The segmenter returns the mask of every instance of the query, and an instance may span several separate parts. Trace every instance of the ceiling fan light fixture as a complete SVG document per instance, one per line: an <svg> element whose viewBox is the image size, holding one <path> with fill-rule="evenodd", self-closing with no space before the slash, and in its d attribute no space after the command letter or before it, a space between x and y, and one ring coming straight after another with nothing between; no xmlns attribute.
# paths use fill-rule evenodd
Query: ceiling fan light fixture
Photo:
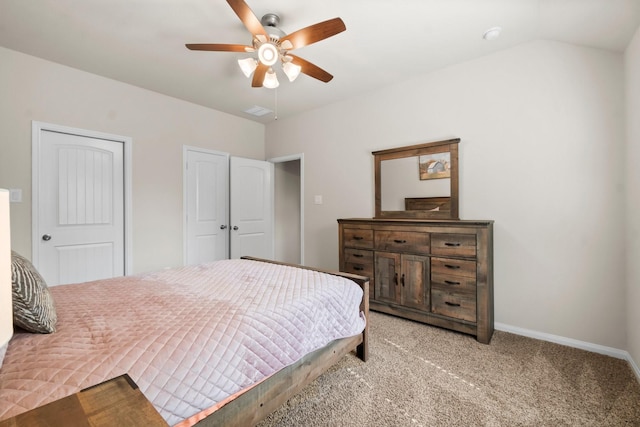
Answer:
<svg viewBox="0 0 640 427"><path fill-rule="evenodd" d="M274 89L278 87L279 86L279 82L275 73L273 69L269 69L265 75L263 83L263 86L270 89Z"/></svg>
<svg viewBox="0 0 640 427"><path fill-rule="evenodd" d="M301 71L301 66L294 64L290 62L284 62L283 65L283 70L284 72L287 76L290 82L293 82L299 75Z"/></svg>
<svg viewBox="0 0 640 427"><path fill-rule="evenodd" d="M258 50L258 57L261 63L267 66L271 66L276 63L279 57L279 52L275 45L268 43L263 43Z"/></svg>
<svg viewBox="0 0 640 427"><path fill-rule="evenodd" d="M238 62L240 68L246 77L249 78L253 72L254 72L257 67L257 63L256 59L252 58L247 58L243 59L239 59Z"/></svg>

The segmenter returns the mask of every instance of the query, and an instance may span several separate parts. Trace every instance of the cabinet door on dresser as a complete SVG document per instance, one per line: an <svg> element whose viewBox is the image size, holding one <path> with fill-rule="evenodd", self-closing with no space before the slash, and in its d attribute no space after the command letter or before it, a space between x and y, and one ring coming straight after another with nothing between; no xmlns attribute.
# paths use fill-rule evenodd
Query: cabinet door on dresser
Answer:
<svg viewBox="0 0 640 427"><path fill-rule="evenodd" d="M401 276L400 280L401 288L401 305L422 310L429 310L429 288L428 284L429 276L429 259L427 256L402 254L401 257Z"/></svg>
<svg viewBox="0 0 640 427"><path fill-rule="evenodd" d="M423 310L429 310L429 294L428 289L429 267L429 260L427 256L392 253L388 252L375 251L375 290L374 297L375 301L399 304L403 306Z"/></svg>
<svg viewBox="0 0 640 427"><path fill-rule="evenodd" d="M401 270L400 255L395 253L382 252L378 251L375 254L375 263L374 261L375 270L374 275L376 279L375 284L374 300L380 302L398 303L400 300L400 295L398 287L400 270Z"/></svg>

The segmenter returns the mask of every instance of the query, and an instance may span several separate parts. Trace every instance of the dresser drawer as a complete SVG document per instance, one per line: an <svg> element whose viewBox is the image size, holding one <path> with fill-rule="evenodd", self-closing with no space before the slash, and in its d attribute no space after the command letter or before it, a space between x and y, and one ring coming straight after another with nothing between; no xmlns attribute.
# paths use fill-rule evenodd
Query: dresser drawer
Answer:
<svg viewBox="0 0 640 427"><path fill-rule="evenodd" d="M435 275L441 275L455 277L464 277L471 278L474 282L476 279L476 262L474 261L445 258L431 257L431 271L432 277Z"/></svg>
<svg viewBox="0 0 640 427"><path fill-rule="evenodd" d="M375 297L374 265L373 258L373 251L353 249L345 249L344 253L345 259L344 268L344 272L369 277L369 297L372 301Z"/></svg>
<svg viewBox="0 0 640 427"><path fill-rule="evenodd" d="M373 251L369 250L364 250L349 248L345 248L344 252L345 266L345 272L352 273L369 277L371 280L374 270Z"/></svg>
<svg viewBox="0 0 640 427"><path fill-rule="evenodd" d="M375 249L379 250L409 253L428 253L430 238L429 233L408 231L398 231L376 230L375 233Z"/></svg>
<svg viewBox="0 0 640 427"><path fill-rule="evenodd" d="M431 309L432 313L438 314L458 319L474 322L476 321L476 294L472 292L452 292L442 288L438 284L431 287Z"/></svg>
<svg viewBox="0 0 640 427"><path fill-rule="evenodd" d="M437 286L442 289L448 289L454 292L463 291L476 293L477 287L476 278L472 277L458 276L450 274L437 273L431 272L431 284Z"/></svg>
<svg viewBox="0 0 640 427"><path fill-rule="evenodd" d="M372 278L374 269L373 267L373 263L345 262L345 271L343 272L351 273Z"/></svg>
<svg viewBox="0 0 640 427"><path fill-rule="evenodd" d="M373 230L369 229L349 228L345 227L343 230L343 243L345 247L360 248L373 249Z"/></svg>
<svg viewBox="0 0 640 427"><path fill-rule="evenodd" d="M350 262L355 263L367 263L372 265L374 259L372 250L365 250L350 248L344 248L344 256L345 262L350 263Z"/></svg>
<svg viewBox="0 0 640 427"><path fill-rule="evenodd" d="M476 257L476 238L475 234L443 234L433 233L431 236L431 253L434 255L467 257Z"/></svg>

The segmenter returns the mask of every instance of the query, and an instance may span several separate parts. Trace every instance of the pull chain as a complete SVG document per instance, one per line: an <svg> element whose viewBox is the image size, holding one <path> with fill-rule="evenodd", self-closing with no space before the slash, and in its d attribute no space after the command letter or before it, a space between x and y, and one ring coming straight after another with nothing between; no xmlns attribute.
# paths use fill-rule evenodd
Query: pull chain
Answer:
<svg viewBox="0 0 640 427"><path fill-rule="evenodd" d="M275 120L278 120L278 101L277 88L274 89L275 105Z"/></svg>

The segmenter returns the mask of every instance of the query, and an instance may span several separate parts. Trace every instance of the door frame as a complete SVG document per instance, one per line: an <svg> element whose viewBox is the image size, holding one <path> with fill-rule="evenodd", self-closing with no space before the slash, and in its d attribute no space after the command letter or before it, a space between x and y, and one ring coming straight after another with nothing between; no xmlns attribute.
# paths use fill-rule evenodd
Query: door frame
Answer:
<svg viewBox="0 0 640 427"><path fill-rule="evenodd" d="M123 191L124 199L124 275L133 275L132 206L132 138L124 136L77 128L36 121L32 121L32 180L31 184L32 196L32 224L31 228L32 238L32 262L37 269L40 261L39 244L40 229L38 231L39 217L39 190L38 186L40 167L40 139L42 131L49 131L112 141L123 144L123 159L124 187Z"/></svg>
<svg viewBox="0 0 640 427"><path fill-rule="evenodd" d="M183 264L187 265L187 249L188 245L187 224L187 217L188 213L187 204L187 174L188 152L193 151L208 154L225 156L227 160L227 165L229 162L230 154L226 152L202 148L194 146L183 145L183 216ZM230 223L229 212L229 208L230 198L228 173L227 175L227 188L225 200L227 215L227 223ZM229 224L227 224L227 258L229 257L230 247L230 239Z"/></svg>
<svg viewBox="0 0 640 427"><path fill-rule="evenodd" d="M304 152L299 154L296 154L285 156L267 159L267 161L275 164L298 160L299 160L300 164L300 239L300 264L304 265L305 256L304 255L305 251L304 246L304 231L305 227L304 218L304 186ZM273 217L274 227L274 246L275 244L275 223L276 219L274 213ZM273 203L273 208L275 212L275 202Z"/></svg>

